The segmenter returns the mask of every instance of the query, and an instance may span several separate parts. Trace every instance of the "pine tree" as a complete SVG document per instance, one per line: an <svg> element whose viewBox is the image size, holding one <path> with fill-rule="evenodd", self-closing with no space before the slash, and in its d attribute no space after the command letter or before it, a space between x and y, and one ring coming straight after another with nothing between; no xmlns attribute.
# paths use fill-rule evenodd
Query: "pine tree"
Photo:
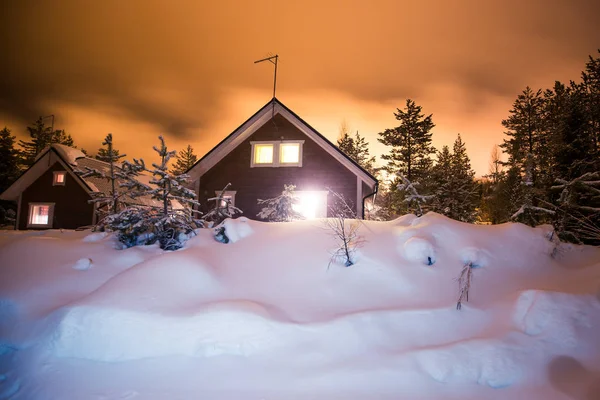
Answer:
<svg viewBox="0 0 600 400"><path fill-rule="evenodd" d="M527 86L514 103L508 118L502 121L502 125L507 129L504 133L510 138L505 140L501 146L508 155L508 165L520 174L523 180L523 186L520 191L521 202L514 204L512 219L524 222L532 226L547 220L547 209L539 206L540 200L545 201L544 195L548 190L541 185L540 174L540 168L547 156L549 137L545 129L544 112L546 105L541 90L534 92Z"/></svg>
<svg viewBox="0 0 600 400"><path fill-rule="evenodd" d="M432 115L424 116L421 107L416 105L414 101L407 99L405 110L398 109L394 114L400 125L395 128L387 129L379 134L379 142L391 147L390 153L380 156L388 162L383 169L392 177L391 188L406 187L403 178L415 184L420 183L422 192L427 193L429 188L428 180L432 164L431 154L435 154L435 149L431 144L432 137L431 129L435 126L432 121ZM390 212L397 214L402 214L408 211L405 199L411 193L400 193L393 191L390 197Z"/></svg>
<svg viewBox="0 0 600 400"><path fill-rule="evenodd" d="M176 162L171 171L174 175L178 175L182 174L186 172L195 164L197 160L197 156L194 154L192 146L188 145L185 150L181 150L178 154L176 158Z"/></svg>
<svg viewBox="0 0 600 400"><path fill-rule="evenodd" d="M202 222L195 219L191 216L196 211L191 207L200 206L196 199L196 193L184 186L190 177L186 174L174 175L168 171L169 163L176 153L175 151L169 151L162 136L158 136L162 146L152 148L159 154L161 162L152 164L153 169L148 169L143 159L134 159L134 163L124 162L122 166L123 170L123 181L122 186L130 189L127 195L135 199L147 196L158 201L162 205L153 213L143 219L154 227L154 231L162 249L175 250L182 247L195 227L202 226ZM149 185L140 182L136 177L144 171L153 175ZM184 210L173 207L175 201L185 206Z"/></svg>
<svg viewBox="0 0 600 400"><path fill-rule="evenodd" d="M432 115L423 116L421 106L416 105L414 101L407 99L405 110L398 109L394 114L400 125L395 128L388 129L378 134L381 136L378 140L385 145L391 147L389 154L381 156L387 163L384 169L390 174L402 174L410 181L417 180L426 177L432 164L430 155L436 152L431 144L432 136L431 129L435 126L432 121Z"/></svg>
<svg viewBox="0 0 600 400"><path fill-rule="evenodd" d="M15 146L15 141L16 137L12 135L10 130L6 127L0 131L0 193L7 189L18 176L20 171L19 166L19 153Z"/></svg>
<svg viewBox="0 0 600 400"><path fill-rule="evenodd" d="M264 206L257 215L259 218L274 222L289 222L293 220L305 218L301 214L294 209L294 205L297 204L298 199L295 193L295 185L284 185L284 189L280 195L274 198L268 199L258 199L258 204Z"/></svg>
<svg viewBox="0 0 600 400"><path fill-rule="evenodd" d="M453 219L465 222L474 222L476 217L476 209L478 205L478 189L477 184L474 179L475 172L471 169L469 157L466 152L466 147L459 134L453 145L453 152L450 152L448 146L444 146L442 150L438 155L438 159L436 164L432 170L432 184L434 188L435 197L433 201L433 210L443 214Z"/></svg>
<svg viewBox="0 0 600 400"><path fill-rule="evenodd" d="M97 159L101 161L110 162L111 160L114 162L118 161L118 159L125 156L125 155L121 156L118 149L114 149L110 150L107 148L99 148L95 157ZM105 145L105 142L103 142L103 145ZM117 156L117 159L113 158Z"/></svg>
<svg viewBox="0 0 600 400"><path fill-rule="evenodd" d="M112 134L108 133L102 145L107 149L101 148L102 152L99 151L96 158L109 164L108 171L87 167L82 171L75 171L84 178L91 177L96 177L101 179L105 179L111 184L111 189L109 193L95 193L91 202L96 203L99 210L103 209L107 206L112 214L116 214L121 208L121 198L127 194L127 192L119 189L119 178L127 179L127 175L122 172L120 168L116 165L120 159L127 155L119 155L117 150L113 149L113 141Z"/></svg>
<svg viewBox="0 0 600 400"><path fill-rule="evenodd" d="M22 163L24 167L30 167L35 161L36 156L43 150L50 145L55 143L73 147L75 147L72 137L63 130L54 130L50 127L45 126L42 116L33 124L34 125L26 128L32 140L28 141L20 140L19 144L22 148Z"/></svg>
<svg viewBox="0 0 600 400"><path fill-rule="evenodd" d="M337 142L337 147L341 150L350 158L374 176L376 172L374 164L375 162L375 156L371 157L369 153L369 145L365 138L361 136L357 131L353 138L345 129L346 125L343 124L341 130L341 135Z"/></svg>
<svg viewBox="0 0 600 400"><path fill-rule="evenodd" d="M434 197L432 201L432 211L448 216L450 215L452 206L454 193L453 193L452 170L452 154L450 151L448 146L443 146L441 151L438 152L437 161L433 167L431 177L433 189Z"/></svg>
<svg viewBox="0 0 600 400"><path fill-rule="evenodd" d="M410 211L418 217L423 216L423 209L421 205L426 202L431 200L434 196L430 195L422 195L418 192L417 188L421 184L418 182L412 182L407 178L403 175L400 175L399 178L400 183L398 184L397 189L404 194L403 202L407 204Z"/></svg>
<svg viewBox="0 0 600 400"><path fill-rule="evenodd" d="M465 145L459 133L453 145L452 166L452 177L455 182L454 195L455 201L452 210L451 218L465 222L474 222L476 217L476 210L478 203L478 199L477 195L478 189L477 184L474 179L475 173L471 167L470 160L467 154Z"/></svg>

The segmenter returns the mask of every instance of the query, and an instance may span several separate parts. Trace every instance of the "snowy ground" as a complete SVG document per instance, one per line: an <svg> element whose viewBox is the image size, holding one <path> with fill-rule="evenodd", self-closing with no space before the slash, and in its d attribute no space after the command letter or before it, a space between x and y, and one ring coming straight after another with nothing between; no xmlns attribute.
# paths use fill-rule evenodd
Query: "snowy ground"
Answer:
<svg viewBox="0 0 600 400"><path fill-rule="evenodd" d="M391 222L365 222L358 232L365 238L355 266L327 265L336 242L321 221L269 224L243 220L230 221L228 229L236 241L225 245L214 241L209 230L203 230L180 251L166 253L154 246L115 250L113 238L102 233L64 231L24 232L0 232L0 399L408 399L600 399L600 249L565 245L555 248L544 228L532 229L522 225L478 226L459 223L433 213L417 219L409 215ZM456 311L459 273L468 261L475 265L469 301Z"/></svg>

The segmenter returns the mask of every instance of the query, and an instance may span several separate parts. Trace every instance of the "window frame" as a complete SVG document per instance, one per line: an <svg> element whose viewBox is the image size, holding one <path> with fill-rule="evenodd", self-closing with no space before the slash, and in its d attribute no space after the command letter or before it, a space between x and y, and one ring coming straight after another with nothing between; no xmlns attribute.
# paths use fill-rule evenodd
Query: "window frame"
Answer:
<svg viewBox="0 0 600 400"><path fill-rule="evenodd" d="M27 218L27 228L52 228L54 215L55 203L45 202L30 202L28 204L29 208ZM38 224L32 223L32 219L33 215L32 212L35 206L49 206L48 215L48 224Z"/></svg>
<svg viewBox="0 0 600 400"><path fill-rule="evenodd" d="M53 174L53 186L65 186L66 180L66 171L54 171ZM63 178L62 182L59 182L57 179L58 176L62 176Z"/></svg>
<svg viewBox="0 0 600 400"><path fill-rule="evenodd" d="M251 161L250 168L261 167L268 167L272 168L285 167L302 167L303 162L303 145L306 140L277 140L273 141L251 141ZM256 145L273 145L273 163L255 163L255 151ZM281 162L282 154L282 144L298 144L298 162L289 163Z"/></svg>

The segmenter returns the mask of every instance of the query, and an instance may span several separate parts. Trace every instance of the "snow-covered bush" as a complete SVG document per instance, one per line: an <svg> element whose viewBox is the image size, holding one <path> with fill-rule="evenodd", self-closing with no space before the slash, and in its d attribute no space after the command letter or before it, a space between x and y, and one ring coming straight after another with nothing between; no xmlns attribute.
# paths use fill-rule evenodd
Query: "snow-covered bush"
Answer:
<svg viewBox="0 0 600 400"><path fill-rule="evenodd" d="M349 205L342 195L332 191L330 191L333 197L333 202L329 209L330 217L325 220L326 226L332 233L336 240L336 247L332 254L328 267L334 262L338 262L347 267L354 265L356 261L356 256L357 248L363 243L363 239L358 234L361 222L356 219L356 214Z"/></svg>
<svg viewBox="0 0 600 400"><path fill-rule="evenodd" d="M419 217L423 215L421 204L432 199L434 196L427 195L429 196L422 195L418 193L417 188L420 185L419 182L411 182L408 178L401 174L400 173L399 178L401 182L397 185L397 189L405 193L405 196L403 202L407 203L408 207L413 209L414 214Z"/></svg>
<svg viewBox="0 0 600 400"><path fill-rule="evenodd" d="M280 195L274 198L268 199L258 199L258 204L264 206L257 215L259 218L274 222L287 222L298 219L302 219L304 218L300 213L295 210L293 206L297 203L298 199L295 193L295 185L284 185L284 189Z"/></svg>
<svg viewBox="0 0 600 400"><path fill-rule="evenodd" d="M213 235L216 240L222 243L234 243L243 238L248 236L253 233L253 230L249 223L248 217L241 217L237 219L226 219L220 224L213 229Z"/></svg>
<svg viewBox="0 0 600 400"><path fill-rule="evenodd" d="M150 207L136 206L130 206L115 214L109 215L101 221L98 227L100 230L104 230L112 232L116 232L118 241L126 248L132 247L138 245L155 244L156 238L154 226L152 222L155 217L154 212Z"/></svg>
<svg viewBox="0 0 600 400"><path fill-rule="evenodd" d="M214 205L212 209L202 216L202 220L209 226L217 225L227 218L232 218L238 214L243 214L242 210L231 204L231 198L225 197L225 193L231 184L232 183L228 183L219 194L218 196L208 199L208 201L214 201Z"/></svg>
<svg viewBox="0 0 600 400"><path fill-rule="evenodd" d="M175 250L181 248L193 233L195 228L203 226L203 221L193 218L193 214L198 212L192 208L200 205L196 200L196 193L184 186L189 178L187 174L174 175L168 171L168 165L170 160L177 152L168 150L163 137L159 136L161 147L153 147L160 157L160 164L152 163L153 169L147 169L143 159L134 159L134 163L123 162L123 182L121 186L129 189L128 196L134 199L144 197L153 199L159 202L160 207L130 207L128 212L125 216L130 220L134 220L138 227L130 232L123 232L126 227L121 223L119 230L119 240L129 246L139 244L137 239L132 235L138 235L145 244L158 240L161 248L167 250ZM148 186L137 179L142 172L153 174Z"/></svg>

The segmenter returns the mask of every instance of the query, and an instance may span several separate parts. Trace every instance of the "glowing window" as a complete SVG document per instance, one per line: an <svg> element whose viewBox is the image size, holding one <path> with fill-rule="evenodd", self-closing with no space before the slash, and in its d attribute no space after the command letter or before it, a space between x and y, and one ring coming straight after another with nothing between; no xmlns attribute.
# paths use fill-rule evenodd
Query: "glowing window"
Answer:
<svg viewBox="0 0 600 400"><path fill-rule="evenodd" d="M66 177L66 172L62 171L58 171L57 173L55 170L53 177L53 185L65 185Z"/></svg>
<svg viewBox="0 0 600 400"><path fill-rule="evenodd" d="M327 217L327 199L328 191L296 191L295 194L297 197L296 203L292 206L295 211L303 215L306 219L323 218Z"/></svg>
<svg viewBox="0 0 600 400"><path fill-rule="evenodd" d="M273 164L273 144L254 144L254 156L253 158L254 164Z"/></svg>
<svg viewBox="0 0 600 400"><path fill-rule="evenodd" d="M28 227L51 227L52 223L54 204L52 203L30 203L29 208Z"/></svg>
<svg viewBox="0 0 600 400"><path fill-rule="evenodd" d="M251 167L302 167L302 149L304 140L281 140L277 141L269 141L251 142L252 148Z"/></svg>
<svg viewBox="0 0 600 400"><path fill-rule="evenodd" d="M283 164L298 164L300 159L300 143L280 143L280 162Z"/></svg>

